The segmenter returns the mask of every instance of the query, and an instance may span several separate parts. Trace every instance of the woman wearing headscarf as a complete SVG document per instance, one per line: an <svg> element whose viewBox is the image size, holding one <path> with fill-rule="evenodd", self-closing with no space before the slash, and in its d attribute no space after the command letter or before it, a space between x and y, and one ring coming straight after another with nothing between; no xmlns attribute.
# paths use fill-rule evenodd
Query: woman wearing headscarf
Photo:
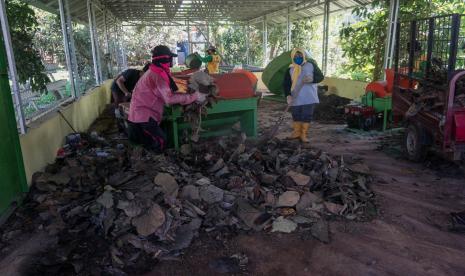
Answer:
<svg viewBox="0 0 465 276"><path fill-rule="evenodd" d="M319 101L317 90L317 85L314 81L314 73L315 69L313 64L307 61L306 52L302 49L296 48L291 51L291 58L292 62L288 71L285 75L283 86L288 102L291 106L291 110L293 121L293 132L289 138L292 139L299 139L305 143L309 142L307 135L312 119L315 106Z"/></svg>
<svg viewBox="0 0 465 276"><path fill-rule="evenodd" d="M171 52L167 46L159 45L152 50L152 64L150 64L149 69L138 81L133 93L129 113L129 139L134 142L142 144L149 148L159 152L165 148L166 142L166 136L160 125L163 117L163 113L165 105L172 105L176 104L187 105L196 101L203 102L206 97L198 92L191 94L175 94L178 88L171 76L170 67L172 67L173 59L177 55Z"/></svg>

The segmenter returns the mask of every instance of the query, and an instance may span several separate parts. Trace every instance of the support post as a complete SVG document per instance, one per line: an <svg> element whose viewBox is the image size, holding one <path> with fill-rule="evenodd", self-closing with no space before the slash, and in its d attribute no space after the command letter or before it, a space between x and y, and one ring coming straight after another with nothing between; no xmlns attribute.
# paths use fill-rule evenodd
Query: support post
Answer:
<svg viewBox="0 0 465 276"><path fill-rule="evenodd" d="M107 23L107 10L105 7L103 11L104 15L104 33L105 37L106 49L107 53L110 53L109 38Z"/></svg>
<svg viewBox="0 0 465 276"><path fill-rule="evenodd" d="M250 63L250 36L249 31L250 33L250 27L248 22L246 26L245 25L246 39L246 65L249 65Z"/></svg>
<svg viewBox="0 0 465 276"><path fill-rule="evenodd" d="M67 19L68 14L65 11L63 0L58 0L59 4L59 9L60 15L61 25L63 36L63 40L65 53L65 57L68 71L69 80L71 87L71 94L73 98L76 98L77 92L74 75L73 68L73 63L72 54L70 50L70 40L69 38L72 34L71 30L72 26L67 24L68 20Z"/></svg>
<svg viewBox="0 0 465 276"><path fill-rule="evenodd" d="M264 54L263 61L263 67L265 67L268 63L268 50L267 52L268 46L268 33L267 20L266 16L264 16L263 21L263 56Z"/></svg>
<svg viewBox="0 0 465 276"><path fill-rule="evenodd" d="M10 78L12 83L14 102L17 118L18 116L19 129L22 134L26 133L26 128L24 115L23 111L17 72L16 65L12 43L11 39L10 30L8 19L6 13L6 5L5 0L0 0L0 20L2 27L2 31L5 47L8 64Z"/></svg>
<svg viewBox="0 0 465 276"><path fill-rule="evenodd" d="M290 12L291 7L288 7L287 12L286 22L287 26L286 25L287 34L286 49L288 52L291 48L291 38L292 34L291 31L291 27Z"/></svg>
<svg viewBox="0 0 465 276"><path fill-rule="evenodd" d="M325 75L327 72L327 65L328 51L329 31L329 26L330 6L330 2L329 0L325 0L324 6L323 27L323 31L322 60L322 70Z"/></svg>
<svg viewBox="0 0 465 276"><path fill-rule="evenodd" d="M393 60L395 48L395 44L397 31L397 27L399 8L399 0L390 0L389 18L387 36L385 49L384 66L385 69L391 68L393 65Z"/></svg>
<svg viewBox="0 0 465 276"><path fill-rule="evenodd" d="M69 6L69 0L63 0L65 15L67 16L65 17L67 29L69 44L69 51L71 59L71 67L75 90L74 91L74 96L75 98L79 96L81 91L81 86L79 72L78 74L77 52L75 48L75 44L73 34L73 29L71 19L71 14Z"/></svg>
<svg viewBox="0 0 465 276"><path fill-rule="evenodd" d="M98 46L97 46L94 28L94 22L95 24L94 17L92 1L91 0L87 0L87 7L90 33L92 50L93 63L94 67L94 72L96 84L100 84L100 72L98 60L98 55L97 50L98 52Z"/></svg>
<svg viewBox="0 0 465 276"><path fill-rule="evenodd" d="M206 32L206 34L207 48L210 44L211 46L210 37L210 26L207 21L206 25L207 29Z"/></svg>
<svg viewBox="0 0 465 276"><path fill-rule="evenodd" d="M118 28L120 33L119 38L120 36L120 49L122 57L122 67L123 67L121 71L126 70L128 67L128 63L127 58L126 49L122 33L124 33L123 26L122 28L122 23L120 20L119 24L119 28Z"/></svg>
<svg viewBox="0 0 465 276"><path fill-rule="evenodd" d="M100 45L98 37L96 22L95 9L94 7L98 7L96 5L92 4L92 10L91 8L92 14L93 30L96 49L95 54L96 52L98 71L99 79L97 83L98 84L104 83L103 82L102 64L101 60L100 51ZM93 1L95 0L90 0Z"/></svg>
<svg viewBox="0 0 465 276"><path fill-rule="evenodd" d="M188 42L189 49L188 49L189 54L192 54L193 52L191 41L191 32L189 20L187 20L186 23L187 28Z"/></svg>

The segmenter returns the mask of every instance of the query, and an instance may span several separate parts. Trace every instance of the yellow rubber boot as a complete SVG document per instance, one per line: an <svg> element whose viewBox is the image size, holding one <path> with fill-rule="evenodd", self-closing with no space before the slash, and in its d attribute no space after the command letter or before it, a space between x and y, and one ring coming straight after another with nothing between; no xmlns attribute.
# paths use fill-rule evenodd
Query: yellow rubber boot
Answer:
<svg viewBox="0 0 465 276"><path fill-rule="evenodd" d="M300 122L293 122L293 133L287 138L290 139L297 139L301 137L301 133L302 123Z"/></svg>
<svg viewBox="0 0 465 276"><path fill-rule="evenodd" d="M310 127L310 123L302 123L301 130L300 140L305 143L308 143L309 141L308 136L307 138L309 127Z"/></svg>

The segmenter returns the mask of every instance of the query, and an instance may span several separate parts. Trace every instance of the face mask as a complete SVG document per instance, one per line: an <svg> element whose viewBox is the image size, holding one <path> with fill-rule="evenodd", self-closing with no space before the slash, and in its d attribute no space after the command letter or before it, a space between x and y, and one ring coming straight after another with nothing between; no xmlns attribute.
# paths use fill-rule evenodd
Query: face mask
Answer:
<svg viewBox="0 0 465 276"><path fill-rule="evenodd" d="M303 62L303 57L295 57L294 59L294 63L298 65L301 65Z"/></svg>
<svg viewBox="0 0 465 276"><path fill-rule="evenodd" d="M160 63L160 66L167 72L169 72L170 71L171 63Z"/></svg>

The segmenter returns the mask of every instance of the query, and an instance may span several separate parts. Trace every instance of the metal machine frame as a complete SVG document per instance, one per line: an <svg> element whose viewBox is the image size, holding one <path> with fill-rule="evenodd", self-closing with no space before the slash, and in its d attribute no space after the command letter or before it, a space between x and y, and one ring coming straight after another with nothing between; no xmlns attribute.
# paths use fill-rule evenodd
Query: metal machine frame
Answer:
<svg viewBox="0 0 465 276"><path fill-rule="evenodd" d="M394 65L395 71L393 98L393 113L395 122L403 122L407 124L405 143L406 152L410 159L418 161L424 157L427 148L432 147L442 153L445 157L455 160L461 159L465 151L465 142L457 134L465 131L459 127L464 118L465 108L454 105L455 97L457 91L456 85L465 75L461 70L465 70L465 55L461 56L457 55L459 48L465 47L465 15L454 14L398 23ZM430 99L438 107L430 109L422 109L413 116L405 116L411 107L428 96L426 91L434 91L438 97Z"/></svg>

